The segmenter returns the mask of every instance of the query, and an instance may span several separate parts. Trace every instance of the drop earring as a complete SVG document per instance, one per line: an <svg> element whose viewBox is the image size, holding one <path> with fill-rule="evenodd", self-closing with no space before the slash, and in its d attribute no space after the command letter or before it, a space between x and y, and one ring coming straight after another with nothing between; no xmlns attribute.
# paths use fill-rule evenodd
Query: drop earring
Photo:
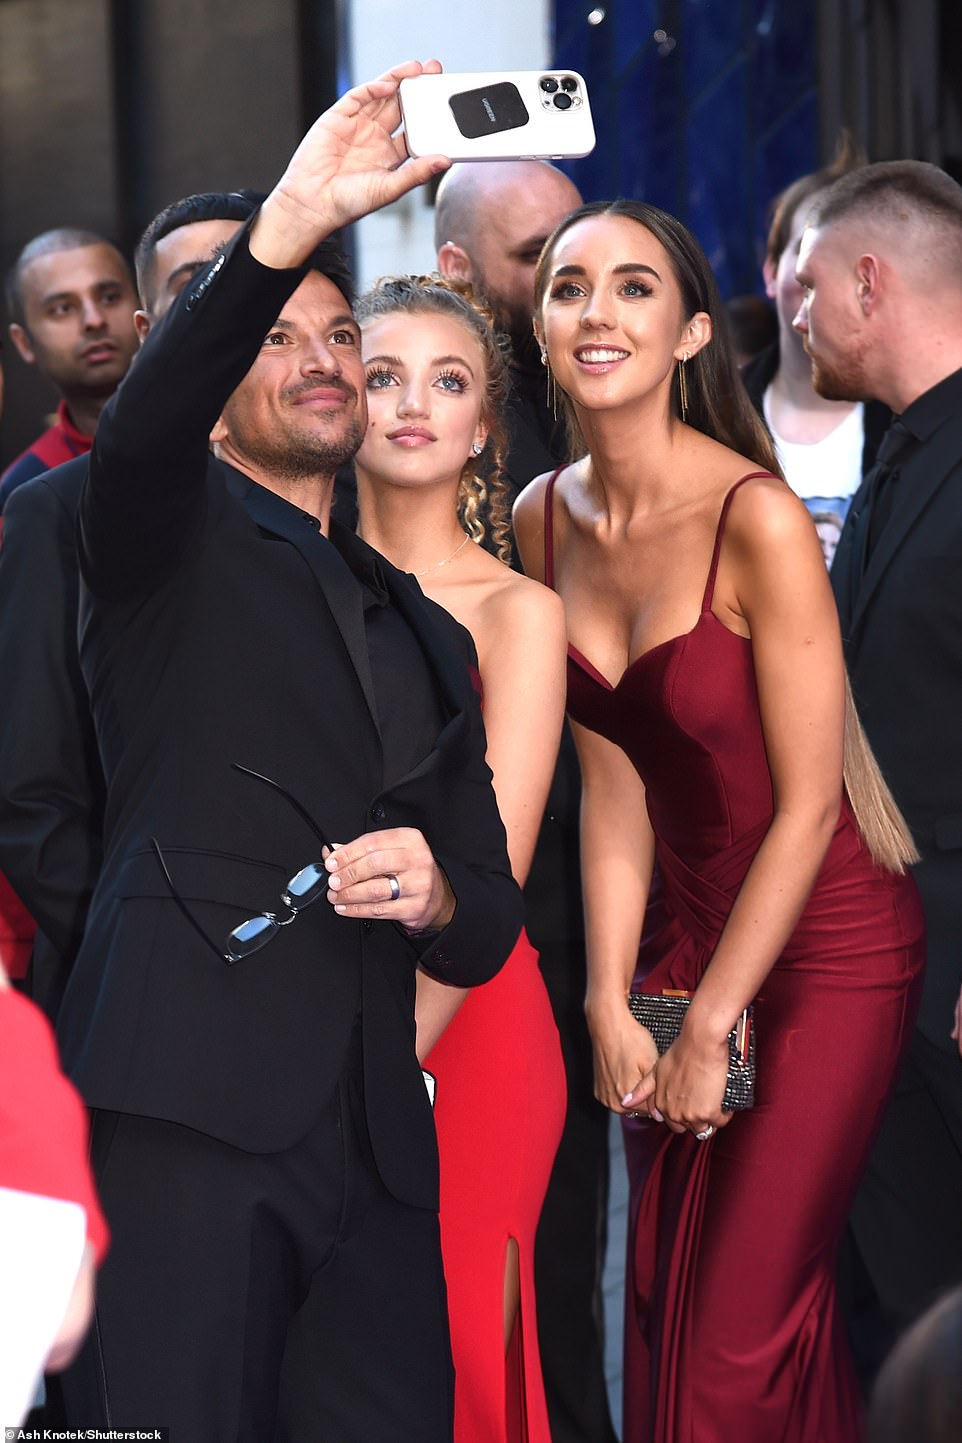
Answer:
<svg viewBox="0 0 962 1443"><path fill-rule="evenodd" d="M556 382L548 360L546 349L541 349L541 363L546 369L546 405L550 407L555 423L558 419L558 403Z"/></svg>
<svg viewBox="0 0 962 1443"><path fill-rule="evenodd" d="M686 369L689 358L689 352L684 352L678 368L680 401L682 422L686 422L689 404L687 386Z"/></svg>

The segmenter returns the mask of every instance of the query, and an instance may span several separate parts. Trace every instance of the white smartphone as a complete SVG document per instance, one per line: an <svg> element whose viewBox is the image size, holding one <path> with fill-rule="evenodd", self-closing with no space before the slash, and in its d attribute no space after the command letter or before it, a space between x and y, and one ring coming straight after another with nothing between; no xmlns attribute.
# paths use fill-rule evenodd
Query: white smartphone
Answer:
<svg viewBox="0 0 962 1443"><path fill-rule="evenodd" d="M583 157L595 147L595 137L585 80L570 69L521 72L493 72L426 75L401 80L399 96L407 148L410 155L443 154L454 160L557 159Z"/></svg>

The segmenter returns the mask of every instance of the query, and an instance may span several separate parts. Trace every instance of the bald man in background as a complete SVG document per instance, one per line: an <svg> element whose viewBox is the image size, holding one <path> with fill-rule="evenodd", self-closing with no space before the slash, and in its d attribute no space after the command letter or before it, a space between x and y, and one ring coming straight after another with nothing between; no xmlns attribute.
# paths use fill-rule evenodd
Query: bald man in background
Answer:
<svg viewBox="0 0 962 1443"><path fill-rule="evenodd" d="M536 1278L540 1346L553 1443L616 1443L607 1403L601 1331L601 1286L608 1193L608 1115L594 1097L592 1053L583 1011L586 976L579 856L580 771L567 725L524 898L528 931L537 949L561 1038L569 1091L566 1123L544 1205L536 1245ZM544 242L559 222L583 203L578 189L562 172L542 160L455 165L444 177L437 193L435 231L438 268L443 275L468 280L492 307L497 325L512 342L511 389L506 410L508 449L505 470L513 498L536 476L569 460L564 426L547 406L546 374L533 333L534 271Z"/></svg>
<svg viewBox="0 0 962 1443"><path fill-rule="evenodd" d="M534 477L568 459L563 426L556 421L546 401L546 376L532 329L534 272L543 243L559 222L583 203L578 189L562 172L542 160L455 165L444 177L437 193L435 227L438 270L445 276L467 279L491 304L498 328L508 334L512 343L511 390L507 412L509 445L506 471L514 496Z"/></svg>

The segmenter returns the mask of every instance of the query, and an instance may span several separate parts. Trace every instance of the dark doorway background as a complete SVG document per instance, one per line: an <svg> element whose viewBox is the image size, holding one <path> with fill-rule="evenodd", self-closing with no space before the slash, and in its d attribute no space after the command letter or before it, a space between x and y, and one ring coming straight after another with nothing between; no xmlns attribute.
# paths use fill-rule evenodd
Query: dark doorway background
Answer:
<svg viewBox="0 0 962 1443"><path fill-rule="evenodd" d="M270 188L308 122L336 96L343 12L338 0L53 0L0 0L0 266L4 274L27 239L55 225L77 225L103 233L129 256L144 225L168 202L195 191L249 187ZM6 345L4 352L7 394L0 455L3 465L36 437L54 400L50 389Z"/></svg>

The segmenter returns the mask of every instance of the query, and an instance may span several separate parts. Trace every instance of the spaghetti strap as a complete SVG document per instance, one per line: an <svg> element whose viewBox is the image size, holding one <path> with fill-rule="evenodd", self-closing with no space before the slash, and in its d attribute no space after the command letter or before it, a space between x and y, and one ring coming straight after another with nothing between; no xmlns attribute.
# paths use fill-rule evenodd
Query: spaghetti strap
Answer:
<svg viewBox="0 0 962 1443"><path fill-rule="evenodd" d="M760 477L776 479L770 471L758 470L746 474L733 484L724 499L717 526L711 562L701 610L703 614L711 610L714 587L725 523L730 505L735 493L746 481Z"/></svg>
<svg viewBox="0 0 962 1443"><path fill-rule="evenodd" d="M557 468L549 478L545 491L544 514L544 583L549 589L554 589L553 511L553 493L556 481L564 467L563 465Z"/></svg>

